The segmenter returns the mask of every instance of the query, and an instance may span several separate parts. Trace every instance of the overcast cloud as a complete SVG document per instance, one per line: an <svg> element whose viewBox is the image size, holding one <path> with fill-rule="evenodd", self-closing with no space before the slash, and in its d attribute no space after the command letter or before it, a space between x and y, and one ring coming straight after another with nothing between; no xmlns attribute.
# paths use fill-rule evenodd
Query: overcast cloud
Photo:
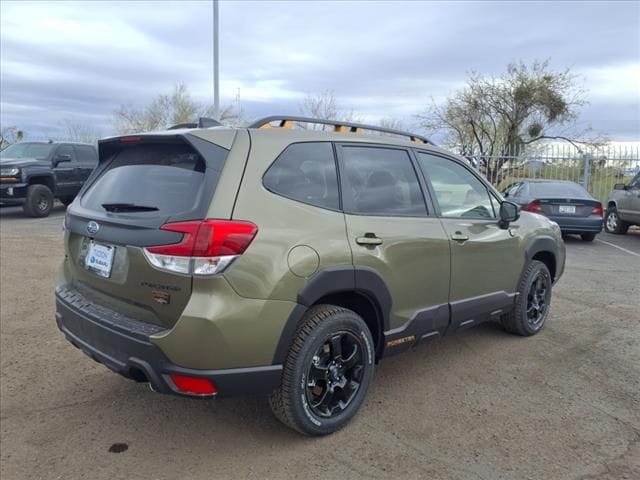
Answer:
<svg viewBox="0 0 640 480"><path fill-rule="evenodd" d="M342 104L370 121L392 116L410 124L432 97L439 100L461 85L470 70L499 75L510 61L550 58L553 68L570 67L583 78L590 105L584 109L579 121L616 140L640 140L640 2L585 1L520 3L410 2L220 2L221 93L223 105L239 95L246 114L251 118L277 113L298 113L298 104L305 94L332 89ZM85 123L107 135L112 129L112 112L123 102L141 106L159 93L169 92L177 81L186 83L198 101L212 102L212 2L97 2L19 2L2 0L0 9L1 45L0 73L1 125L18 125L33 139L60 135L63 118Z"/></svg>

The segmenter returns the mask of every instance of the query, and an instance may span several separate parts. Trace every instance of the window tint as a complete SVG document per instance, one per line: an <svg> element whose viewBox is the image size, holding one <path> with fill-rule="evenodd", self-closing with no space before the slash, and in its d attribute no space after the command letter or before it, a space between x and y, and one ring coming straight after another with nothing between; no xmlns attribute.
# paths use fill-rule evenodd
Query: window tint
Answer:
<svg viewBox="0 0 640 480"><path fill-rule="evenodd" d="M7 147L0 152L0 158L31 158L44 159L48 157L54 146L50 144L30 143L17 143Z"/></svg>
<svg viewBox="0 0 640 480"><path fill-rule="evenodd" d="M70 145L60 145L56 151L56 157L58 157L62 155L70 155L73 162L76 160L74 151L72 146Z"/></svg>
<svg viewBox="0 0 640 480"><path fill-rule="evenodd" d="M490 196L486 187L479 179L465 168L452 160L429 154L417 152L419 163L431 183L443 217L486 218L492 218L496 217Z"/></svg>
<svg viewBox="0 0 640 480"><path fill-rule="evenodd" d="M508 197L512 197L516 195L522 184L518 183L515 184L507 190L507 195Z"/></svg>
<svg viewBox="0 0 640 480"><path fill-rule="evenodd" d="M124 148L115 154L104 173L95 181L83 196L81 202L84 207L105 212L104 204L120 203L157 208L159 214L174 214L193 211L201 197L205 173L205 162L199 154L186 144L144 144Z"/></svg>
<svg viewBox="0 0 640 480"><path fill-rule="evenodd" d="M78 161L83 163L92 164L97 164L98 160L96 150L92 147L85 145L77 145L73 148L75 148Z"/></svg>
<svg viewBox="0 0 640 480"><path fill-rule="evenodd" d="M404 150L385 148L350 146L341 146L341 172L344 186L343 191L343 200L345 204L345 210L354 213L378 215L426 215L426 207L419 183L408 153Z"/></svg>
<svg viewBox="0 0 640 480"><path fill-rule="evenodd" d="M590 196L586 190L581 186L572 182L529 182L529 189L532 196L558 196L562 198L567 196L586 197Z"/></svg>
<svg viewBox="0 0 640 480"><path fill-rule="evenodd" d="M278 157L264 175L263 184L268 190L294 200L324 208L339 210L339 201L337 175L332 145L328 142L312 142L310 143L299 143L288 146Z"/></svg>

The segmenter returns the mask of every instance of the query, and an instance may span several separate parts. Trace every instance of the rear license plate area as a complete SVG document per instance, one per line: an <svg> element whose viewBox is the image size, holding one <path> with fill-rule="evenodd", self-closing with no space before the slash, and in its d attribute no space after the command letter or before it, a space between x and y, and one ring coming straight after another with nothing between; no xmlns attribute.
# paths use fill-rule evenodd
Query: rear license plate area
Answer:
<svg viewBox="0 0 640 480"><path fill-rule="evenodd" d="M100 243L94 241L90 241L88 251L85 260L85 268L95 274L104 278L109 278L111 274L115 249L117 247Z"/></svg>
<svg viewBox="0 0 640 480"><path fill-rule="evenodd" d="M558 208L559 213L564 214L575 214L576 212L576 207L572 205L567 206L563 205L560 205Z"/></svg>

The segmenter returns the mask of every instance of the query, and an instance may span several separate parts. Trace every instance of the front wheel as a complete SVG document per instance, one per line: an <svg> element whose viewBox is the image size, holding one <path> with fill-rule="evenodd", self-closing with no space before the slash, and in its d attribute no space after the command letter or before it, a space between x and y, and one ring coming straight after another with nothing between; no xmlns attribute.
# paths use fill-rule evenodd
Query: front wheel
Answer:
<svg viewBox="0 0 640 480"><path fill-rule="evenodd" d="M530 336L539 332L543 327L549 314L552 290L552 281L550 273L546 265L539 261L533 259L528 266L520 282L517 299L514 309L502 317L502 323L506 330L512 333L523 336Z"/></svg>
<svg viewBox="0 0 640 480"><path fill-rule="evenodd" d="M371 333L362 318L353 311L330 305L321 305L310 308L298 329L284 365L281 385L270 397L269 401L275 416L285 424L303 434L316 436L332 433L343 427L355 416L362 404L373 376L375 355Z"/></svg>
<svg viewBox="0 0 640 480"><path fill-rule="evenodd" d="M604 227L606 232L616 234L625 234L629 228L629 224L621 219L617 211L616 207L611 207L607 209L607 211L604 220Z"/></svg>
<svg viewBox="0 0 640 480"><path fill-rule="evenodd" d="M53 207L54 199L52 192L47 186L39 184L29 185L27 190L27 194L23 209L26 215L37 218L42 217L47 217L50 213Z"/></svg>

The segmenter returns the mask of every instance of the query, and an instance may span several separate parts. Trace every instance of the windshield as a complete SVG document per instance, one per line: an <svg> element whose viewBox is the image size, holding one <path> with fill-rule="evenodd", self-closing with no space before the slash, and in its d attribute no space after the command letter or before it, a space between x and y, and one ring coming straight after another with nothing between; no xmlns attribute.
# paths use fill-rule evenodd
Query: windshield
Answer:
<svg viewBox="0 0 640 480"><path fill-rule="evenodd" d="M27 158L46 159L49 155L54 146L53 144L35 143L18 143L11 145L0 152L0 158Z"/></svg>
<svg viewBox="0 0 640 480"><path fill-rule="evenodd" d="M568 196L577 197L589 197L588 192L580 185L570 182L531 182L529 185L530 191L533 196L540 197L558 197L563 198Z"/></svg>

